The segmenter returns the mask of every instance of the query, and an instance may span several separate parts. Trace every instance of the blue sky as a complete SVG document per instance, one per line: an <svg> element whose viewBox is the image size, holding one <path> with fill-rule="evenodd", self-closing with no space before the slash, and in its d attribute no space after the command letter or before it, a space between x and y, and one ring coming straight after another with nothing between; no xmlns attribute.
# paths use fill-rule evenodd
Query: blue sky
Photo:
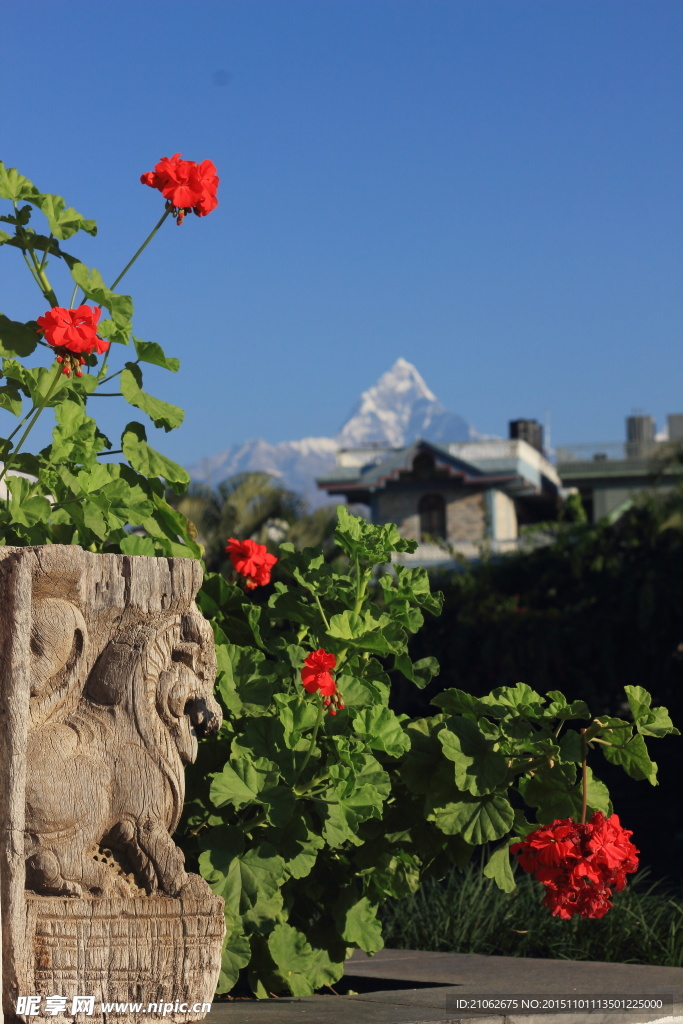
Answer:
<svg viewBox="0 0 683 1024"><path fill-rule="evenodd" d="M186 408L186 423L177 432L149 434L160 450L186 464L254 436L274 442L337 432L358 395L401 355L415 364L439 399L483 432L505 435L509 418L551 416L553 443L622 439L625 416L639 408L662 423L667 412L683 412L683 59L683 6L679 0L197 0L191 3L40 1L9 6L3 11L1 159L99 222L99 236L72 239L69 249L111 281L160 215L163 199L138 180L163 154L216 162L221 179L218 210L177 227L170 221L124 282L136 303L135 333L183 360L179 375L149 372L147 390ZM41 315L44 303L14 249L0 252L0 309L18 320ZM113 434L131 417L127 405L114 403L101 419Z"/></svg>

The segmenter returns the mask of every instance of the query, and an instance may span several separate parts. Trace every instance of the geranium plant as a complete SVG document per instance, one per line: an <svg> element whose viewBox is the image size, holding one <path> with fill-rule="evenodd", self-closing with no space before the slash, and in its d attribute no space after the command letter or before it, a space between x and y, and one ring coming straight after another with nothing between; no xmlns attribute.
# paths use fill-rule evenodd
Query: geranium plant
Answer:
<svg viewBox="0 0 683 1024"><path fill-rule="evenodd" d="M152 364L177 373L180 361L166 356L160 344L134 336L132 298L114 290L171 213L179 222L189 209L202 216L215 209L218 180L213 163L181 160L178 154L160 161L153 172L141 176L144 183L160 189L167 202L161 219L109 288L98 271L87 267L62 246L80 231L95 235L98 228L57 195L43 193L27 178L0 162L0 198L11 204L0 218L12 231L0 230L0 245L21 255L40 292L32 317L21 323L0 313L0 354L2 361L0 408L18 418L19 424L0 440L0 480L5 482L8 498L0 504L0 532L4 544L77 543L92 550L199 557L201 550L186 519L169 506L164 495L167 487L181 494L189 482L188 472L149 445L145 425L135 419L124 425L118 450L88 414L99 397L119 397L147 416L155 427L168 431L181 425L184 411L143 391L143 364ZM46 408L53 408L56 422L50 445L35 454L25 450L25 441ZM47 273L52 259L65 262L75 283L69 304L60 304ZM136 352L109 375L106 367L112 345L131 346ZM42 346L54 365L29 367L24 361ZM32 226L35 214L45 219L45 228ZM143 528L145 537L129 533L130 526ZM109 461L113 455L122 455L126 461ZM100 320L103 308L109 315Z"/></svg>
<svg viewBox="0 0 683 1024"><path fill-rule="evenodd" d="M652 708L649 694L637 685L626 686L630 717L592 716L584 701L569 701L556 689L542 695L523 683L499 687L483 698L446 688L435 700L437 714L412 720L391 708L391 672L422 688L439 672L433 656L411 661L407 642L442 605L424 570L391 563L416 547L392 525L372 526L339 507L336 542L346 555L346 571L329 565L322 551L283 544L276 555L250 538L225 538L233 577L207 573L198 601L214 630L219 671L216 688L226 714L221 733L201 742L197 764L188 771L188 795L181 836L188 857L225 901L227 932L219 991L228 993L244 969L257 996L283 992L305 995L338 979L351 949L380 950L383 941L377 912L386 898L409 894L429 875L440 877L453 865L464 866L477 846L490 846L484 872L508 892L515 886L513 857L539 878L553 914L601 916L636 865L636 851L587 759L598 751L633 777L657 783L645 740L676 732L665 708ZM167 217L204 216L215 208L217 177L211 161L195 164L175 154L141 177L167 201L158 224L110 287L61 245L81 230L94 235L97 227L57 196L41 193L26 177L0 164L0 198L11 204L1 216L0 246L23 258L41 294L26 323L0 315L0 409L20 422L0 442L1 479L8 492L0 501L1 544L77 544L94 551L201 558L194 528L165 501L166 488L182 493L190 480L186 471L150 446L142 422L127 422L116 450L90 414L96 397L120 396L166 432L180 425L183 411L143 391L143 363L177 372L179 364L155 342L138 339L132 332L133 300L115 289ZM52 259L65 261L75 284L69 304L60 304L46 273ZM44 410L54 410L53 442L35 454L24 443ZM106 365L133 342L136 358L109 372ZM41 346L50 365L30 367L24 362ZM47 219L47 234L30 225L35 212Z"/></svg>

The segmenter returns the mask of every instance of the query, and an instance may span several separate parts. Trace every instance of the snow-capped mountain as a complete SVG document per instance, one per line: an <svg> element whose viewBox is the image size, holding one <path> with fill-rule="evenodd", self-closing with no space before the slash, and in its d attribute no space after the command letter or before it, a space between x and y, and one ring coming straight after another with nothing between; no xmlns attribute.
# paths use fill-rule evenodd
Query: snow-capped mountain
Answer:
<svg viewBox="0 0 683 1024"><path fill-rule="evenodd" d="M403 358L399 358L389 371L383 374L375 385L363 392L352 413L336 437L339 447L361 447L371 443L385 444L392 447L403 447L419 437L435 441L456 442L472 440L476 434L461 416L445 410L415 367Z"/></svg>
<svg viewBox="0 0 683 1024"><path fill-rule="evenodd" d="M311 437L300 440L271 444L263 440L251 440L230 447L220 454L206 458L188 468L193 480L214 485L238 472L259 471L270 473L285 486L304 495L312 507L329 503L330 497L316 488L315 478L329 473L336 465L336 452L341 448L353 448L371 445L402 447L411 443L418 437L440 442L459 442L480 439L480 435L460 416L446 410L428 387L416 368L403 358L399 358L388 372L383 374L374 386L363 392L351 414L335 438Z"/></svg>

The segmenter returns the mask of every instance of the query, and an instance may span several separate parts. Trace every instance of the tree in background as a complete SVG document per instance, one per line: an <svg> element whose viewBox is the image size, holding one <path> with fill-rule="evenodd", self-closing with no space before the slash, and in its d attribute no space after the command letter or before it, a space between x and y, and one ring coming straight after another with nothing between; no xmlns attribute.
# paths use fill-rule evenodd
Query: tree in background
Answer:
<svg viewBox="0 0 683 1024"><path fill-rule="evenodd" d="M279 484L276 478L264 472L242 472L223 481L214 489L202 483L192 483L185 494L179 496L168 494L169 502L195 525L198 541L205 549L204 560L209 571L227 573L230 569L230 561L225 551L226 539L231 536L257 541L274 554L282 541L290 541L298 551L308 547L322 548L329 563L341 554L334 541L336 522L336 506L331 505L309 510L305 501L301 496Z"/></svg>

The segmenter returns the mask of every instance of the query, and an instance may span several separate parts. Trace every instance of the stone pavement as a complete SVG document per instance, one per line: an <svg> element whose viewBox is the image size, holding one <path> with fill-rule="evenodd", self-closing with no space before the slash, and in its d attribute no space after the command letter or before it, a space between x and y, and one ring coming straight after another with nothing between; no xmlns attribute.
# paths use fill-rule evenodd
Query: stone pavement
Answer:
<svg viewBox="0 0 683 1024"><path fill-rule="evenodd" d="M459 1024L463 1021L473 1024L643 1024L660 1020L668 1024L683 1024L683 968L475 955L419 952L386 949L371 958L359 952L348 962L344 978L334 989L348 994L215 1003L207 1024ZM657 997L667 1000L664 1009L638 1012L536 1013L523 1012L520 997L542 1000L565 997L580 998ZM517 1009L486 1009L478 1015L461 1007L465 999L518 998Z"/></svg>

